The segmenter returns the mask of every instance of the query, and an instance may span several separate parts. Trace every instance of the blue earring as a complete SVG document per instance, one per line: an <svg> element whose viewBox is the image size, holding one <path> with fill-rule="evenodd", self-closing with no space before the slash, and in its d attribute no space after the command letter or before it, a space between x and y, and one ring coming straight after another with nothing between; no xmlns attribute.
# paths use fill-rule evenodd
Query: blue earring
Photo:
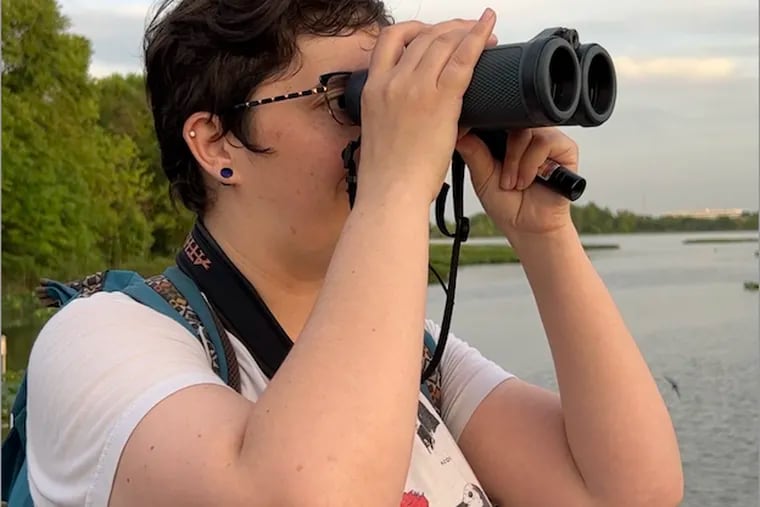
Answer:
<svg viewBox="0 0 760 507"><path fill-rule="evenodd" d="M233 176L233 170L230 168L226 167L221 169L220 174L223 178L227 179ZM224 183L223 181L222 185L225 186L230 186L230 184L228 183Z"/></svg>

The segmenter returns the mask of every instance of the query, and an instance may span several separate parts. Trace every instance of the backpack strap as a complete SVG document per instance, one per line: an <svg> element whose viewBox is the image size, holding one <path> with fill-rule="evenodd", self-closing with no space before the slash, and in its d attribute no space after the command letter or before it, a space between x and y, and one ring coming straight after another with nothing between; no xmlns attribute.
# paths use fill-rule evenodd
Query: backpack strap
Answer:
<svg viewBox="0 0 760 507"><path fill-rule="evenodd" d="M440 416L442 416L442 385L440 363L435 369L433 374L421 383L421 389ZM424 332L424 343L422 363L422 371L425 371L432 360L436 347L436 342L432 335L426 329Z"/></svg>
<svg viewBox="0 0 760 507"><path fill-rule="evenodd" d="M122 292L137 301L165 315L181 325L197 338L208 353L213 370L230 387L240 393L240 379L237 359L228 337L220 321L201 294L196 285L175 267L170 267L162 274L144 280L137 272L122 270L109 270L98 272L78 280L63 283L51 280L42 280L36 291L37 297L43 305L52 308L61 308L76 298L87 297L97 292Z"/></svg>
<svg viewBox="0 0 760 507"><path fill-rule="evenodd" d="M236 391L240 392L239 366L229 339L195 284L186 279L181 278L176 269L168 268L164 273L147 279L131 280L117 289L135 300L169 317L181 325L197 338L208 353L213 370L225 383ZM109 288L107 283L102 290Z"/></svg>
<svg viewBox="0 0 760 507"><path fill-rule="evenodd" d="M191 279L175 266L166 269L163 274L146 279L145 284L164 299L174 309L174 315L181 316L181 323L201 340L204 347L209 352L213 369L235 392L240 392L240 375L238 361L231 342L219 317Z"/></svg>
<svg viewBox="0 0 760 507"><path fill-rule="evenodd" d="M10 428L2 444L2 500L14 507L32 507L33 505L30 492L26 486L26 481L14 481L17 476L27 477L27 465L25 443L26 445L26 402L27 376L25 372L9 414L10 420Z"/></svg>
<svg viewBox="0 0 760 507"><path fill-rule="evenodd" d="M74 299L78 297L85 297L101 290L109 271L101 271L87 276L85 278L64 283L48 279L44 279L40 280L40 284L35 290L36 295L41 305L48 308L61 308Z"/></svg>

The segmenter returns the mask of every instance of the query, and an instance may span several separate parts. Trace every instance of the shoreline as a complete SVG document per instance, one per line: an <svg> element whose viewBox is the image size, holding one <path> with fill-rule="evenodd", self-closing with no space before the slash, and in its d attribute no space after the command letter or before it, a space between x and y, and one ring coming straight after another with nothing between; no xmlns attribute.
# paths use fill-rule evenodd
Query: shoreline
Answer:
<svg viewBox="0 0 760 507"><path fill-rule="evenodd" d="M460 250L459 261L459 267L488 264L519 264L520 260L512 247L505 242L501 244L479 244L463 243ZM444 280L449 276L452 246L450 240L445 243L440 242L430 243L429 247L430 251L429 258L430 264ZM605 244L583 244L584 251L605 250L620 250L620 245L612 243ZM438 282L434 274L429 269L428 276L428 285Z"/></svg>
<svg viewBox="0 0 760 507"><path fill-rule="evenodd" d="M706 238L689 238L683 240L683 244L687 245L710 244L721 244L744 243L758 243L758 237L708 237Z"/></svg>

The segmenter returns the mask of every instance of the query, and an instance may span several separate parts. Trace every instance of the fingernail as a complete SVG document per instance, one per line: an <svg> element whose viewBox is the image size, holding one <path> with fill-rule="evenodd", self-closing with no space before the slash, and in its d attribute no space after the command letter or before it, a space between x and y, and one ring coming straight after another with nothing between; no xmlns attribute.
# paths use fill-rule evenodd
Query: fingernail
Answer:
<svg viewBox="0 0 760 507"><path fill-rule="evenodd" d="M486 8L482 15L480 19L480 21L488 21L493 17L494 13L494 12L491 8Z"/></svg>
<svg viewBox="0 0 760 507"><path fill-rule="evenodd" d="M507 175L503 180L503 184L502 189L505 190L510 190L511 188L512 183L512 179L511 175Z"/></svg>
<svg viewBox="0 0 760 507"><path fill-rule="evenodd" d="M517 185L517 189L519 190L523 190L525 187L525 181L522 177L518 179Z"/></svg>

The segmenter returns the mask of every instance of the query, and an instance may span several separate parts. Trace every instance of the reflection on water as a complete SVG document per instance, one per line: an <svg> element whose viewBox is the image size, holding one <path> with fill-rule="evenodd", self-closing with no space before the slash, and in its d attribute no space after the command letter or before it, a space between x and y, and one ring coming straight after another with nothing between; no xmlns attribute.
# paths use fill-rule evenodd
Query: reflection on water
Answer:
<svg viewBox="0 0 760 507"><path fill-rule="evenodd" d="M686 480L686 496L683 505L691 507L758 506L758 387L760 379L760 346L758 335L758 293L744 290L743 281L758 279L757 243L683 244L685 238L706 237L756 237L757 233L696 233L688 234L584 236L584 243L618 243L621 250L590 251L591 259L608 286L657 379L672 416L679 437ZM519 265L461 267L452 330L498 363L526 379L556 389L550 354L530 290ZM444 298L440 287L430 286L428 316L440 321ZM665 377L678 381L681 397L676 396Z"/></svg>

